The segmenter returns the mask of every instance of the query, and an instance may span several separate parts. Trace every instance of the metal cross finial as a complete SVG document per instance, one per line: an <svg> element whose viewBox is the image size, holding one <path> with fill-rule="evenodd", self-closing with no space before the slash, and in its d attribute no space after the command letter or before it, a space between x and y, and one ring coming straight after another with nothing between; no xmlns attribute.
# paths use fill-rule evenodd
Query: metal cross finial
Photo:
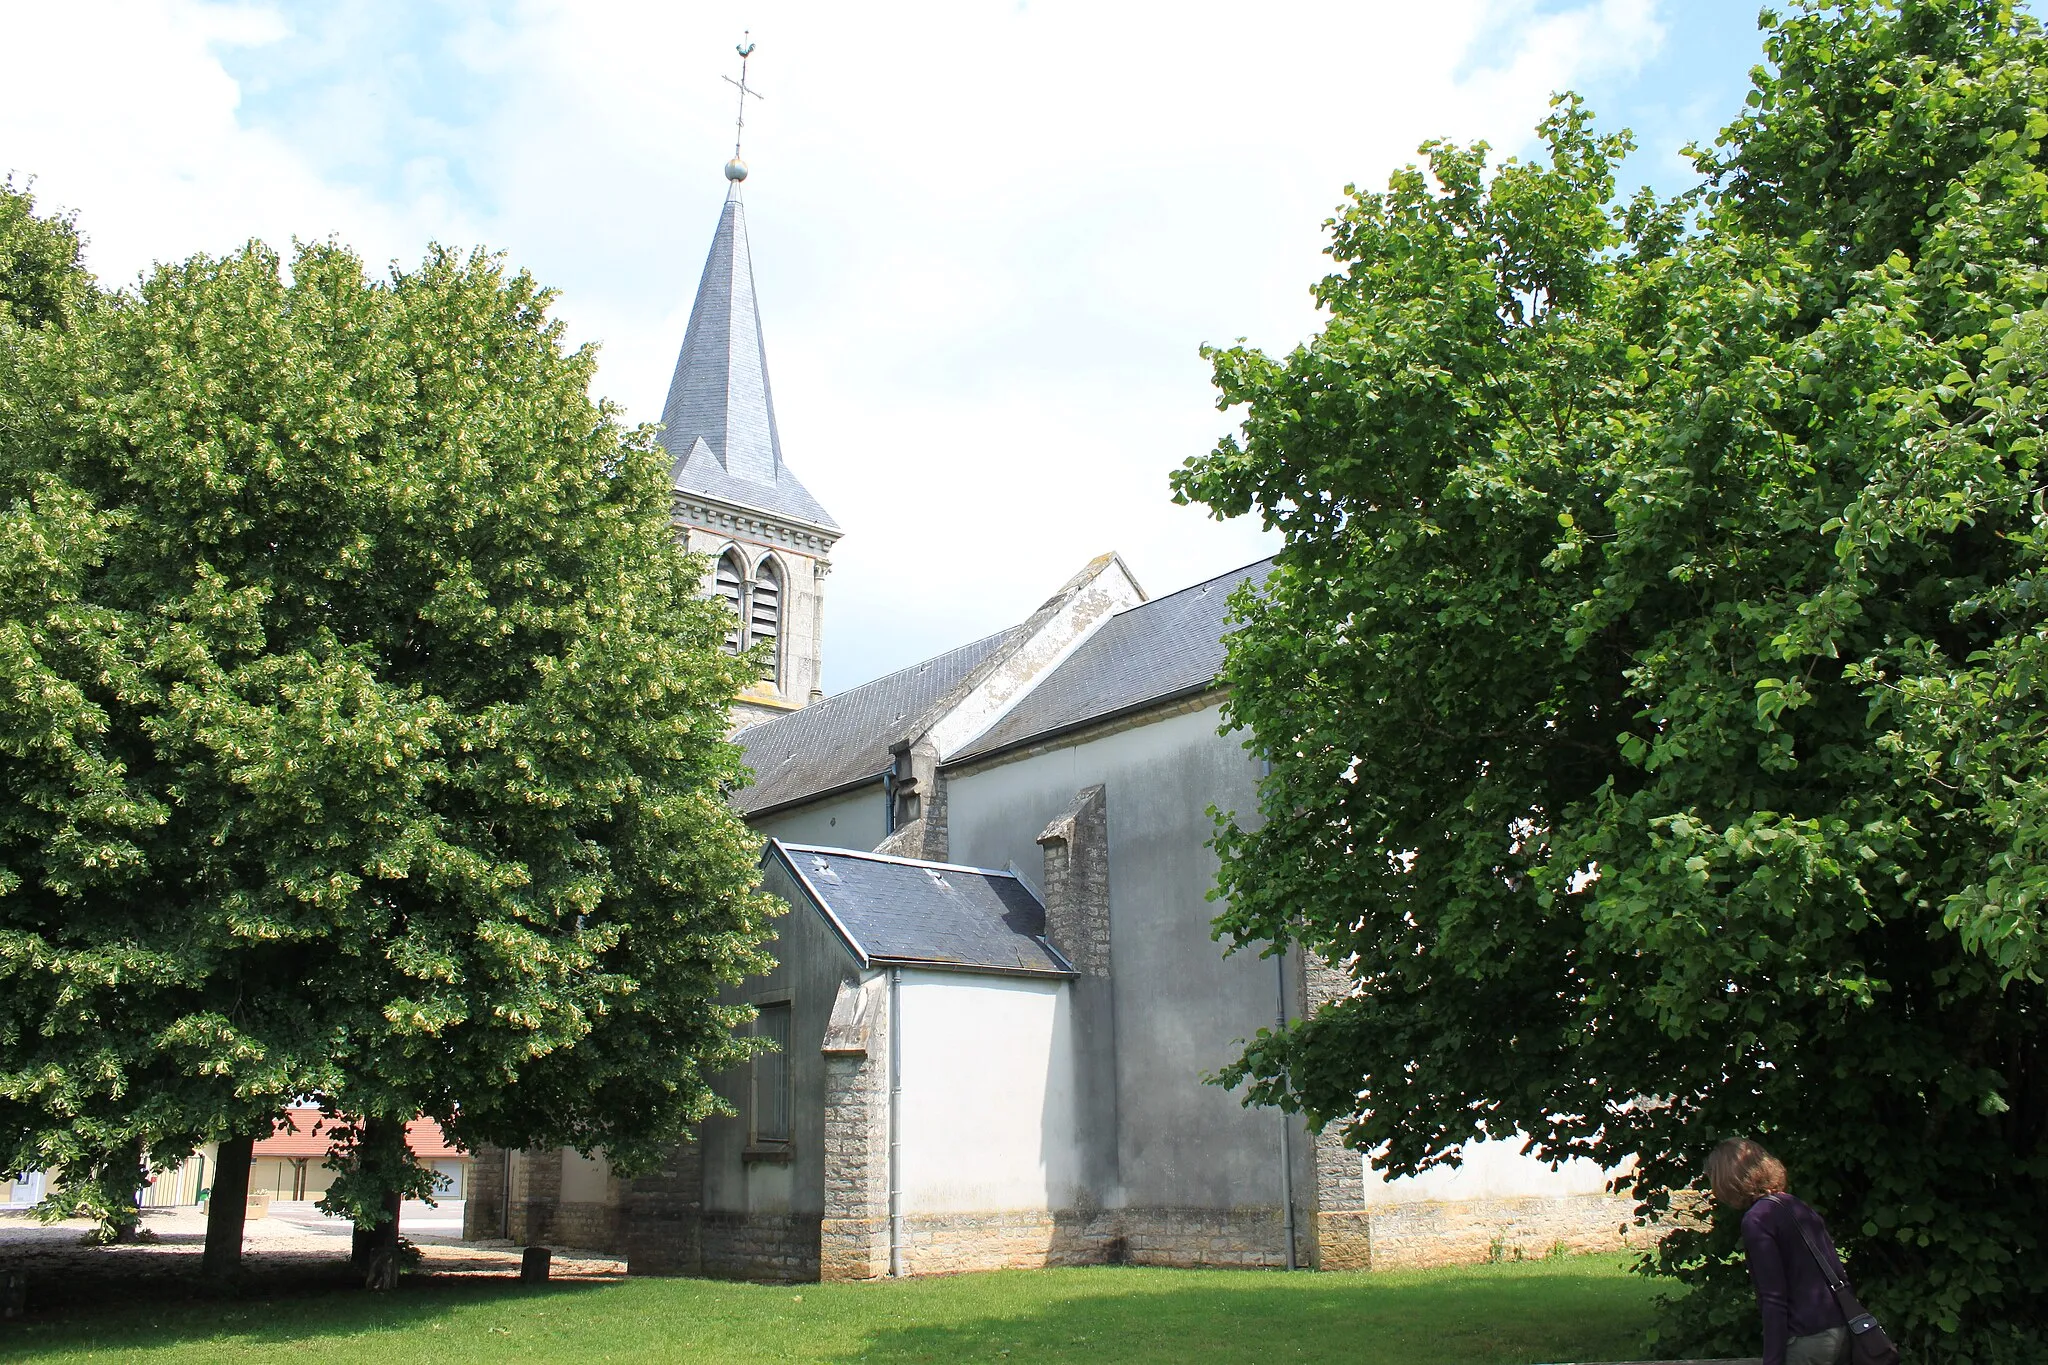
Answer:
<svg viewBox="0 0 2048 1365"><path fill-rule="evenodd" d="M745 99L750 96L758 99L765 97L747 84L747 60L756 47L750 40L750 30L743 33L743 42L735 48L741 59L741 75L738 81L729 76L722 77L739 90L734 157L735 163L739 160L741 143L744 127Z"/></svg>

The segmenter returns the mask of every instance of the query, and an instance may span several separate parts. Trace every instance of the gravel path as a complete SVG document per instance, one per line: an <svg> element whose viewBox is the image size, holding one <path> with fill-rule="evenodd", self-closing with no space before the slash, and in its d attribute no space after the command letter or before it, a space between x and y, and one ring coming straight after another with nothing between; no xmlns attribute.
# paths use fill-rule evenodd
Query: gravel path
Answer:
<svg viewBox="0 0 2048 1365"><path fill-rule="evenodd" d="M0 1213L0 1273L26 1273L30 1311L103 1296L109 1292L181 1296L196 1286L206 1229L204 1215L195 1209L145 1212L143 1225L151 1240L131 1245L96 1246L82 1240L92 1225L80 1219L47 1226L22 1213ZM304 1203L272 1203L268 1215L245 1225L244 1271L252 1289L327 1288L356 1283L348 1268L351 1226ZM444 1200L438 1208L408 1202L400 1217L401 1232L422 1249L421 1273L440 1277L516 1276L519 1272L522 1247L502 1240L461 1241L461 1203ZM625 1261L604 1253L554 1248L551 1271L554 1279L600 1281L624 1277Z"/></svg>

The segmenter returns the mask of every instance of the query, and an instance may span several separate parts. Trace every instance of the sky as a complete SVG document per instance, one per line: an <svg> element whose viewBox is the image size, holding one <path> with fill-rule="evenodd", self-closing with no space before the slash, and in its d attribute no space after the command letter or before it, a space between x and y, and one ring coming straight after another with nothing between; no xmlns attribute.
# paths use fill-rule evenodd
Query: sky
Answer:
<svg viewBox="0 0 2048 1365"><path fill-rule="evenodd" d="M1762 49L1754 0L1272 0L1262 3L953 0L860 5L793 0L274 3L183 0L0 0L0 43L15 53L0 111L0 173L31 181L42 208L75 211L103 285L130 285L155 263L232 250L246 240L340 239L374 263L416 263L430 242L491 248L552 287L571 342L600 346L599 390L635 421L657 420L727 183L740 36L754 41L744 156L750 236L784 458L844 528L826 587L825 689L832 693L1019 621L1091 557L1115 549L1155 596L1263 557L1277 546L1252 518L1223 523L1170 501L1168 473L1233 429L1214 403L1203 343L1291 349L1318 326L1308 289L1327 270L1322 227L1350 183L1376 189L1429 138L1486 139L1500 156L1528 153L1552 92L1579 90L1606 125L1633 128L1639 146L1622 179L1672 193L1693 181L1681 147L1711 137L1737 112Z"/></svg>

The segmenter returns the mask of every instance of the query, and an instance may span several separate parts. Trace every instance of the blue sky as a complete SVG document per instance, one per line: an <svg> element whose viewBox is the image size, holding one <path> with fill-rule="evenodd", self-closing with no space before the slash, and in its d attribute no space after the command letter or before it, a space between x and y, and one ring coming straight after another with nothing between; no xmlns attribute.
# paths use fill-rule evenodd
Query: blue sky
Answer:
<svg viewBox="0 0 2048 1365"><path fill-rule="evenodd" d="M1307 289L1323 268L1320 226L1348 181L1375 187L1427 137L1486 138L1503 153L1524 152L1552 90L1581 90L1607 126L1632 126L1641 146L1623 176L1674 193L1692 179L1678 149L1734 116L1761 51L1755 5L1724 0L1286 0L1255 7L1215 0L1138 5L911 0L880 7L797 0L296 4L193 0L78 0L0 13L10 47L78 53L79 61L16 64L14 97L0 107L0 170L33 177L46 203L77 210L102 277L127 282L155 262L263 239L340 237L375 262L417 260L428 241L490 245L555 287L572 338L601 345L600 388L638 421L656 417L725 184L718 170L731 148L733 42L751 29L761 101L749 115L748 217L786 457L846 529L828 585L826 683L834 691L1017 621L1096 552L1119 549L1148 589L1165 592L1259 557L1271 544L1255 525L1216 523L1168 501L1167 472L1225 432L1197 348L1239 337L1284 350L1316 326Z"/></svg>

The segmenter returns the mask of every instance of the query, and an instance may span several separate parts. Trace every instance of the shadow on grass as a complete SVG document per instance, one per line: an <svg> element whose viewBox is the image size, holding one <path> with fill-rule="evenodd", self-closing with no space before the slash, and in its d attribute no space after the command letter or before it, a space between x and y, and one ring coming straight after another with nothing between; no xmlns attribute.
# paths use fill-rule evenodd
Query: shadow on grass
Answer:
<svg viewBox="0 0 2048 1365"><path fill-rule="evenodd" d="M1426 1273L1365 1275L1115 1268L1027 1271L863 1284L757 1286L682 1278L526 1285L507 1277L410 1277L390 1294L370 1294L341 1280L252 1283L239 1297L199 1298L193 1284L148 1287L102 1284L102 1294L0 1329L0 1356L50 1365L142 1356L177 1365L223 1360L301 1359L308 1351L372 1365L446 1365L471 1361L574 1362L707 1361L727 1365L758 1361L869 1362L1036 1361L1140 1362L1317 1360L1376 1365L1505 1365L1638 1358L1656 1290L1612 1262L1486 1267Z"/></svg>
<svg viewBox="0 0 2048 1365"><path fill-rule="evenodd" d="M1597 1277L1499 1268L1450 1278L1337 1274L1285 1275L1275 1272L1187 1273L1183 1288L1171 1283L1185 1273L1149 1271L1094 1270L1071 1294L967 1321L869 1326L858 1349L833 1359L868 1362L1077 1360L1112 1362L1340 1360L1365 1365L1504 1365L1641 1358L1654 1311L1646 1287L1609 1276Z"/></svg>
<svg viewBox="0 0 2048 1365"><path fill-rule="evenodd" d="M570 1302L608 1285L600 1281L561 1281L530 1285L514 1277L407 1275L393 1291L375 1294L364 1289L343 1263L338 1271L324 1267L252 1277L232 1289L215 1289L188 1278L165 1277L136 1283L81 1286L32 1302L25 1318L0 1328L0 1355L10 1360L28 1360L83 1351L102 1352L212 1344L231 1338L242 1347L288 1347L320 1336L419 1332L463 1307L521 1304L550 1299Z"/></svg>

